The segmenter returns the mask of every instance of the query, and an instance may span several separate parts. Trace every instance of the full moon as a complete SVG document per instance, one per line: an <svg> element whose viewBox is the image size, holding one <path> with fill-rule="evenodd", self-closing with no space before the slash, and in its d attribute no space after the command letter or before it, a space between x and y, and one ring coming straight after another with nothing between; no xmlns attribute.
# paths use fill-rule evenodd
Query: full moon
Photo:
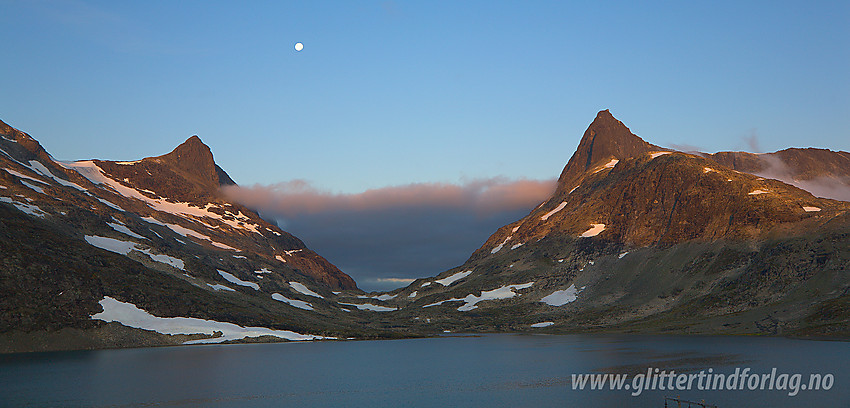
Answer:
<svg viewBox="0 0 850 408"><path fill-rule="evenodd" d="M302 43L301 42L297 42L294 47L296 51L301 51L303 48L304 47Z"/></svg>

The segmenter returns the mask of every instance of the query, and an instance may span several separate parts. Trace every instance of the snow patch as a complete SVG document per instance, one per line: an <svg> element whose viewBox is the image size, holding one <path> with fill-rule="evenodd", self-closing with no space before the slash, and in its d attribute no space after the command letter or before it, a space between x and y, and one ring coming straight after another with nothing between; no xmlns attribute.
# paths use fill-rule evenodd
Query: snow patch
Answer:
<svg viewBox="0 0 850 408"><path fill-rule="evenodd" d="M20 184L21 183L27 187L39 193L47 195L46 194L44 190L44 189L31 183L24 180L20 180Z"/></svg>
<svg viewBox="0 0 850 408"><path fill-rule="evenodd" d="M477 303L486 300L495 300L512 298L518 294L514 290L525 289L531 287L534 282L524 284L510 285L503 286L499 288L488 291L482 291L480 296L476 296L471 294L462 299L466 303L457 309L459 311L469 311L477 308Z"/></svg>
<svg viewBox="0 0 850 408"><path fill-rule="evenodd" d="M592 173L595 174L607 168L607 169L614 168L619 161L618 159L613 159Z"/></svg>
<svg viewBox="0 0 850 408"><path fill-rule="evenodd" d="M91 245L106 250L123 255L128 255L133 250L137 249L137 245L135 243L106 237L85 235L84 239Z"/></svg>
<svg viewBox="0 0 850 408"><path fill-rule="evenodd" d="M434 281L444 286L448 286L455 282L468 276L474 271L470 270L463 272L458 272L448 277Z"/></svg>
<svg viewBox="0 0 850 408"><path fill-rule="evenodd" d="M422 284L421 287L425 287L430 285L433 283L431 282L426 282Z"/></svg>
<svg viewBox="0 0 850 408"><path fill-rule="evenodd" d="M542 216L541 217L540 219L545 221L546 220L553 215L558 212L562 210L566 207L567 203L565 200L564 202L560 203L556 208Z"/></svg>
<svg viewBox="0 0 850 408"><path fill-rule="evenodd" d="M822 210L821 208L817 207L807 206L803 206L804 211L809 212L818 212Z"/></svg>
<svg viewBox="0 0 850 408"><path fill-rule="evenodd" d="M713 169L708 167L704 167L703 172L705 173L714 172L717 171Z"/></svg>
<svg viewBox="0 0 850 408"><path fill-rule="evenodd" d="M240 252L242 251L238 249L222 243L210 240L211 244L212 245L222 249L236 251L236 252Z"/></svg>
<svg viewBox="0 0 850 408"><path fill-rule="evenodd" d="M416 291L413 292L408 295L409 298L413 298L417 296L418 292Z"/></svg>
<svg viewBox="0 0 850 408"><path fill-rule="evenodd" d="M393 299L397 297L397 295L396 295L382 294L384 295L375 296L371 298L379 300L381 301L385 301Z"/></svg>
<svg viewBox="0 0 850 408"><path fill-rule="evenodd" d="M548 321L544 322L542 322L536 323L531 325L532 328L543 328L548 327L554 325L554 322Z"/></svg>
<svg viewBox="0 0 850 408"><path fill-rule="evenodd" d="M379 312L383 312L394 311L398 309L394 307L388 307L370 304L358 304L344 303L340 302L339 305L353 306L360 310L365 310Z"/></svg>
<svg viewBox="0 0 850 408"><path fill-rule="evenodd" d="M191 229L180 226L181 225L166 223L161 223L176 233L185 237L189 237L189 236L197 238L203 240L210 241L211 243L212 239L209 236L199 233Z"/></svg>
<svg viewBox="0 0 850 408"><path fill-rule="evenodd" d="M289 299L278 293L271 294L272 299L286 303L294 307L299 308L304 310L313 311L313 306L309 303L304 301L298 300Z"/></svg>
<svg viewBox="0 0 850 408"><path fill-rule="evenodd" d="M136 238L143 239L147 240L147 238L136 233L131 230L125 225L119 222L120 223L107 223L112 229L123 234Z"/></svg>
<svg viewBox="0 0 850 408"><path fill-rule="evenodd" d="M495 247L491 250L491 254L494 254L500 251L503 247L503 246L513 237L509 235L503 242Z"/></svg>
<svg viewBox="0 0 850 408"><path fill-rule="evenodd" d="M238 285L252 288L255 290L259 290L259 286L257 283L244 281L229 273L221 270L217 270L220 275L226 280L234 284Z"/></svg>
<svg viewBox="0 0 850 408"><path fill-rule="evenodd" d="M521 243L513 245L510 249L513 250L518 248L524 245L524 243Z"/></svg>
<svg viewBox="0 0 850 408"><path fill-rule="evenodd" d="M765 190L758 189L753 191L749 193L747 194L749 195L758 195L762 194L769 193L769 191Z"/></svg>
<svg viewBox="0 0 850 408"><path fill-rule="evenodd" d="M606 226L605 224L592 224L592 228L591 228L580 235L580 237L592 237L597 235L604 231Z"/></svg>
<svg viewBox="0 0 850 408"><path fill-rule="evenodd" d="M132 251L135 250L148 255L154 261L167 264L178 269L185 270L185 263L180 259L166 255L158 254L153 254L150 249L144 249L135 243L106 237L96 236L90 236L86 235L84 238L90 245L126 256Z"/></svg>
<svg viewBox="0 0 850 408"><path fill-rule="evenodd" d="M562 306L568 303L575 302L573 301L577 300L577 296L582 290L577 289L573 283L568 289L556 291L549 295L541 299L541 302L545 303L552 306Z"/></svg>
<svg viewBox="0 0 850 408"><path fill-rule="evenodd" d="M124 212L126 212L126 210L125 210L119 206L104 199L98 197L94 197L98 200L105 205L106 205L111 208Z"/></svg>
<svg viewBox="0 0 850 408"><path fill-rule="evenodd" d="M166 224L162 222L161 222L156 219L152 217L141 217L142 219L143 220L149 223L161 226L166 226Z"/></svg>
<svg viewBox="0 0 850 408"><path fill-rule="evenodd" d="M535 282L528 282L530 283L511 285L506 285L499 288L488 291L482 291L480 296L470 294L463 298L453 298L430 304L422 306L427 307L437 306L447 302L462 301L466 303L457 309L459 311L469 311L477 308L477 303L487 300L495 300L512 298L518 295L514 290L526 289L532 286Z"/></svg>
<svg viewBox="0 0 850 408"><path fill-rule="evenodd" d="M8 168L3 168L3 170L19 178L25 179L37 182L46 185L50 183L48 183L42 180L37 179L33 177L29 176Z"/></svg>
<svg viewBox="0 0 850 408"><path fill-rule="evenodd" d="M108 322L117 322L125 326L147 330L155 331L162 334L175 335L181 334L185 335L202 334L214 336L219 332L218 336L212 338L188 341L182 344L192 344L215 343L244 339L249 337L272 336L291 341L301 341L334 338L315 335L307 335L285 330L276 330L263 327L244 327L231 323L187 317L172 317L166 318L154 316L130 303L121 302L111 297L105 297L99 302L104 311L90 316L94 320L100 320Z"/></svg>
<svg viewBox="0 0 850 408"><path fill-rule="evenodd" d="M207 284L209 287L217 291L225 290L226 291L235 291L235 290L231 288L224 285L218 284Z"/></svg>
<svg viewBox="0 0 850 408"><path fill-rule="evenodd" d="M292 281L288 284L296 291L305 295L316 297L324 299L324 297L317 293L309 289L304 285L298 282L294 282Z"/></svg>
<svg viewBox="0 0 850 408"><path fill-rule="evenodd" d="M52 179L61 185L74 188L81 191L88 191L84 188L75 183L65 180L56 176L40 162L32 159L29 163L32 170L45 176Z"/></svg>
<svg viewBox="0 0 850 408"><path fill-rule="evenodd" d="M618 258L621 259L630 253L628 252L630 251L625 251L627 252L624 252L618 255Z"/></svg>
<svg viewBox="0 0 850 408"><path fill-rule="evenodd" d="M658 157L664 155L672 153L668 151L660 151L658 152L654 152L650 153L651 160L652 159L654 159Z"/></svg>

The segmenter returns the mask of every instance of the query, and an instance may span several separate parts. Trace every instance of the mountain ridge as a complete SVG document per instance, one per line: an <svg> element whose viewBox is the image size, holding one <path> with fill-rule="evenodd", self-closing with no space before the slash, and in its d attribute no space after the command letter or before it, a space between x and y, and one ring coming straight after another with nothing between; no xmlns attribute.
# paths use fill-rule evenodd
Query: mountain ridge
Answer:
<svg viewBox="0 0 850 408"><path fill-rule="evenodd" d="M229 201L219 188L233 182L215 163L211 150L195 135L164 155L127 162L100 160L57 162L32 137L0 121L0 227L2 262L0 277L0 352L180 344L187 341L213 342L236 341L277 341L334 337L396 337L391 331L366 329L358 321L371 311L347 310L339 302L353 303L361 293L353 279L294 237L238 203ZM184 335L122 321L127 312L112 312L110 307L134 308L161 318L175 317L194 319L201 325L260 326L255 330L228 334L202 328Z"/></svg>
<svg viewBox="0 0 850 408"><path fill-rule="evenodd" d="M709 155L683 153L646 143L606 111L601 111L588 128L560 176L558 190L525 217L499 228L464 264L431 278L418 279L405 288L390 292L399 312L374 324L380 328L412 321L420 329L461 331L616 332L698 334L753 334L850 337L850 280L845 272L850 258L850 203L815 196L790 184L726 167Z"/></svg>

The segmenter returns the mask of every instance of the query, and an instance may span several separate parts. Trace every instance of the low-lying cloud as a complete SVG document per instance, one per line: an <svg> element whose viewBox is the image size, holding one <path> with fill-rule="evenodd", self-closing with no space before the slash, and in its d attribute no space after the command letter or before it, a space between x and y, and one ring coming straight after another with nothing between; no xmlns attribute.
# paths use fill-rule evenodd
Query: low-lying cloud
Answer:
<svg viewBox="0 0 850 408"><path fill-rule="evenodd" d="M523 217L554 192L556 180L511 180L504 178L470 180L460 184L438 183L419 183L375 189L353 194L334 193L321 190L301 179L272 185L236 186L226 188L225 193L235 200L259 212L267 219L274 219L285 230L301 238L309 247L325 257L355 279L360 287L367 290L384 290L405 285L408 279L431 276L463 263L497 228Z"/></svg>
<svg viewBox="0 0 850 408"><path fill-rule="evenodd" d="M256 185L248 187L231 186L225 189L226 194L246 205L281 217L296 217L304 215L333 212L363 212L411 208L439 208L449 210L466 210L481 214L487 214L524 208L537 203L551 195L555 187L555 180L509 180L504 178L473 179L462 184L438 183L417 183L373 189L354 194L334 193L315 188L308 181L296 180L269 185Z"/></svg>
<svg viewBox="0 0 850 408"><path fill-rule="evenodd" d="M844 201L850 201L850 180L842 179L838 177L833 177L823 176L810 179L801 179L797 176L796 172L792 169L778 157L766 155L761 157L762 162L764 166L762 171L757 173L758 176L769 178L776 179L799 188L807 191L817 197L829 198Z"/></svg>

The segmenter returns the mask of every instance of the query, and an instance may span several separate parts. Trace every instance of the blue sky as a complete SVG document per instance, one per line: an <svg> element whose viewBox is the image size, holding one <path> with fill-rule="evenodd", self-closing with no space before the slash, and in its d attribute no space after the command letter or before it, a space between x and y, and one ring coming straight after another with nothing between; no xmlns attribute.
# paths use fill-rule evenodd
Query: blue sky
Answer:
<svg viewBox="0 0 850 408"><path fill-rule="evenodd" d="M414 183L458 183L495 177L541 180L557 177L598 110L607 109L649 143L696 147L704 151L735 150L773 151L788 147L821 147L850 151L850 2L833 2L680 2L318 1L296 2L134 1L0 1L4 63L0 64L0 119L36 137L57 159L130 159L163 154L195 133L211 147L218 163L241 185L270 184L300 179L323 191L354 194L370 189ZM296 41L305 44L302 52L294 51Z"/></svg>
<svg viewBox="0 0 850 408"><path fill-rule="evenodd" d="M542 179L557 176L597 111L608 108L637 134L654 143L695 145L709 151L748 148L744 138L757 134L761 150L770 151L792 146L813 146L850 150L850 79L850 3L844 2L347 2L254 2L246 4L204 1L0 1L0 12L6 21L1 36L6 62L0 66L0 118L38 138L59 159L130 159L164 153L195 133L213 148L217 160L240 184L267 183L303 178L332 191L349 192L413 182L454 182L464 178L503 176ZM300 40L306 47L297 53L292 46Z"/></svg>

